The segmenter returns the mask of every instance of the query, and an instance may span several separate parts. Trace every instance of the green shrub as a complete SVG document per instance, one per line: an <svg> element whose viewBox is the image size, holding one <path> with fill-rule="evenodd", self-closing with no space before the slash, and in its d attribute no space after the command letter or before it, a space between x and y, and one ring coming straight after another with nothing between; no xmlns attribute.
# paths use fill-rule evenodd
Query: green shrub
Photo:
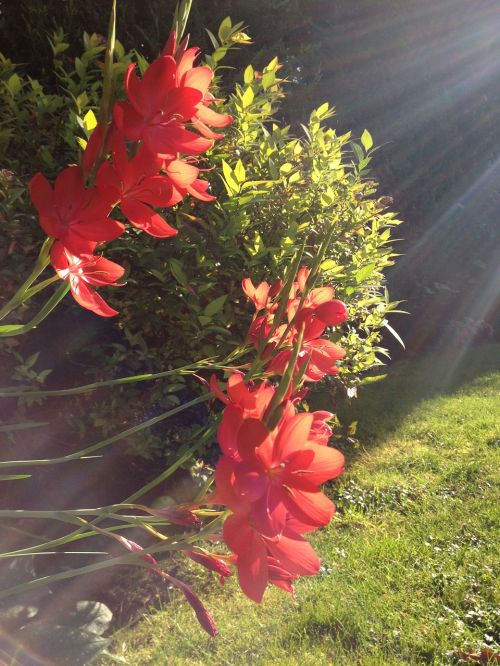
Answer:
<svg viewBox="0 0 500 666"><path fill-rule="evenodd" d="M90 351L88 371L93 377L108 378L121 366L123 373L173 367L210 356L222 357L244 341L251 316L241 290L241 278L250 276L254 282L281 277L298 247L305 243L305 263L312 261L318 249L318 239L333 226L335 235L322 266L321 282L334 284L337 296L347 304L351 315L347 323L333 335L348 353L333 384L352 390L361 380L362 374L382 362L381 331L387 324L387 315L397 306L388 299L383 273L394 261L389 242L392 227L400 223L386 208L387 197L377 198L376 186L368 168L374 151L370 134L366 130L358 142L348 134L339 135L325 123L334 113L326 102L313 112L299 137L274 121L286 92L286 82L279 78L280 65L276 57L261 73L248 66L242 80L220 110L234 115L234 123L206 156L211 169L204 174L218 200L212 204L188 199L170 212L170 221L180 233L167 241L148 237L133 229L106 249L109 257L127 258L127 287L105 297L121 312L117 323L123 332L123 341L97 345ZM76 59L63 58L68 45L60 29L52 37L55 70L61 82L61 92L46 94L39 82L20 75L9 60L2 58L2 129L0 148L5 163L14 174L4 188L4 207L12 218L3 242L7 244L10 232L33 238L28 249L42 236L25 190L26 182L38 168L51 175L68 162L74 161L76 133L82 146L92 126L101 90L100 74L103 46L98 36L84 34L84 53ZM96 403L85 409L94 426L112 432L116 420L133 422L144 408L145 392L134 388L120 395L112 408ZM240 24L234 25L226 18L213 41L215 52L206 59L215 68L229 50L247 39ZM117 43L115 68L120 75L133 60L143 72L148 64L138 53L128 53ZM173 400L171 386L156 388L152 402ZM21 239L13 258L17 273L25 261ZM143 454L153 439L140 443ZM117 76L117 96L121 93L121 76ZM84 436L87 428L81 423L78 428Z"/></svg>

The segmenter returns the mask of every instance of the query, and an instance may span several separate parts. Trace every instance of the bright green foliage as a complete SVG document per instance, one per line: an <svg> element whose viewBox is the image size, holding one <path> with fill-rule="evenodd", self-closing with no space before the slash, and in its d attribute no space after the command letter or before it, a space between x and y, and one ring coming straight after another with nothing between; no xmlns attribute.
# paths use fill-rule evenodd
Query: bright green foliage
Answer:
<svg viewBox="0 0 500 666"><path fill-rule="evenodd" d="M188 200L176 210L174 223L180 234L168 243L152 241L144 248L143 237L134 256L126 293L115 301L121 310L120 324L143 336L149 347L158 347L160 355L177 363L201 357L222 354L243 341L251 314L240 289L241 278L250 276L254 282L281 277L298 247L306 240L305 263L313 261L321 235L333 225L335 233L318 283L333 283L338 297L347 303L351 314L348 324L336 336L349 352L340 376L346 385L357 383L357 375L379 363L381 329L387 322L386 315L397 306L389 301L383 286L383 271L394 262L389 244L391 228L398 223L393 213L385 211L384 200L376 199L375 186L366 169L372 154L351 140L350 134L339 136L325 123L334 113L326 103L312 113L301 138L294 138L287 127L280 127L273 119L283 94L276 58L260 74L248 66L240 83L223 109L235 117L224 138L216 142L208 158L213 169L205 174L218 201L209 205ZM135 237L130 236L115 243L122 256L125 245L130 256L136 248ZM172 339L170 326L190 344L180 350L177 341Z"/></svg>
<svg viewBox="0 0 500 666"><path fill-rule="evenodd" d="M368 167L372 158L371 137L366 131L357 143L349 134L339 135L327 123L334 113L327 102L313 111L299 138L274 121L286 92L286 83L279 79L280 65L276 57L260 72L247 65L232 96L218 108L233 115L234 122L199 166L211 166L204 175L218 201L209 204L190 198L164 214L180 233L171 240L154 239L132 229L108 247L108 256L127 257L127 287L105 297L121 312L117 321L124 334L124 342L99 343L86 362L89 374L103 379L113 374L119 364L124 374L175 366L210 356L223 356L244 342L253 311L241 291L241 278L250 276L255 283L282 277L298 247L305 243L304 263L311 265L325 231L335 231L317 284L334 284L337 297L347 303L351 317L333 336L348 352L335 383L349 388L357 385L360 374L381 362L381 329L387 325L387 314L395 308L384 288L383 271L394 262L389 242L392 227L399 223L394 214L386 210L384 198L378 198ZM98 111L104 46L97 35L84 35L84 53L73 60L65 57L67 43L61 30L51 35L55 70L61 83L61 94L47 94L38 82L19 75L10 61L3 59L3 151L4 162L15 173L14 180L4 183L6 216L10 216L4 230L5 255L11 232L27 252L3 272L7 292L12 279L33 259L29 253L42 236L24 188L37 169L53 176L62 165L74 162L78 147L83 148ZM112 432L116 416L122 423L124 412L134 419L144 403L144 394L131 389L129 407L124 396L101 417L102 404L85 411L95 426ZM249 40L243 25L226 19L212 40L215 51L206 61L218 67L226 52ZM137 52L126 53L118 41L115 46L116 94L120 98L123 73L132 60L142 74L149 63ZM173 401L170 387L156 387L153 401Z"/></svg>

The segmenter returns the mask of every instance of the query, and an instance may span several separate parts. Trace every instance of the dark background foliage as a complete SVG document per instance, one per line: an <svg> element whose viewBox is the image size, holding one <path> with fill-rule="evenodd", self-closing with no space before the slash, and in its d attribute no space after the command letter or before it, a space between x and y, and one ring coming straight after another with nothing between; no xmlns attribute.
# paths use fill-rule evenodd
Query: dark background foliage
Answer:
<svg viewBox="0 0 500 666"><path fill-rule="evenodd" d="M230 54L226 62L238 71L248 62L261 67L278 53L292 86L282 113L294 125L304 121L311 109L326 100L336 105L337 115L332 121L341 132L351 129L358 135L367 126L380 148L374 167L383 191L395 198L395 207L406 222L400 251L405 255L389 275L393 298L405 299L413 318L400 318L399 326L414 351L450 332L450 320L460 327L470 319L485 319L494 325L498 319L498 294L491 285L498 281L499 248L498 197L500 139L497 132L500 97L500 19L497 0L421 0L417 3L400 0L268 0L195 0L189 27L195 43L210 48L204 25L214 30L226 15L245 22L256 45ZM3 51L15 62L29 62L30 75L51 79L52 55L46 35L57 26L63 26L76 56L84 30L104 33L110 3L94 0L1 1L0 29ZM174 0L119 0L118 33L126 49L136 47L150 57L160 50L171 23ZM225 72L225 84L231 85L231 72Z"/></svg>

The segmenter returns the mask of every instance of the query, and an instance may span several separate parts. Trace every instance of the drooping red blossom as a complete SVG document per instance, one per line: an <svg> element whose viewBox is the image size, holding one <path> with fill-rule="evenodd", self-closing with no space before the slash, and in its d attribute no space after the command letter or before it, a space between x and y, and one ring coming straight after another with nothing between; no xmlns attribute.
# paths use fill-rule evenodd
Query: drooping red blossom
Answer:
<svg viewBox="0 0 500 666"><path fill-rule="evenodd" d="M83 307L103 317L110 317L119 313L109 306L103 299L92 287L105 286L121 286L115 283L125 274L123 267L103 257L90 254L74 255L59 241L52 246L50 257L52 265L61 279L69 281L71 293L77 302Z"/></svg>
<svg viewBox="0 0 500 666"><path fill-rule="evenodd" d="M123 233L124 225L108 216L112 209L113 202L94 188L85 189L82 171L75 165L63 170L56 179L54 190L42 173L37 173L31 181L29 186L31 198L39 214L41 226L50 238L59 239L72 255L90 254L97 243L113 240Z"/></svg>
<svg viewBox="0 0 500 666"><path fill-rule="evenodd" d="M130 552L141 553L140 558L148 564L153 574L160 577L174 587L180 589L183 593L186 599L193 609L200 624L210 636L215 637L218 632L215 624L210 614L206 609L200 599L195 593L190 586L170 574L163 571L155 558L149 553L145 552L141 545L122 536L93 525L92 528L106 536L113 538Z"/></svg>
<svg viewBox="0 0 500 666"><path fill-rule="evenodd" d="M179 202L182 198L173 187L169 178L159 172L163 160L143 149L139 150L138 154L129 161L125 144L121 137L114 136L112 144L113 163L105 162L100 166L96 176L96 183L98 189L106 199L119 203L123 213L132 224L152 236L159 237L169 237L177 234L177 230L173 229L160 215L149 206L167 207L172 206Z"/></svg>
<svg viewBox="0 0 500 666"><path fill-rule="evenodd" d="M314 575L318 573L320 565L319 559L310 544L299 534L288 526L278 538L268 538L264 536L254 528L247 514L233 514L224 523L224 539L230 550L237 556L236 561L239 582L242 590L248 597L258 603L262 600L268 582L276 583L282 573L277 571L276 561L281 569L287 571L291 578L306 575Z"/></svg>
<svg viewBox="0 0 500 666"><path fill-rule="evenodd" d="M211 615L204 606L202 602L190 586L168 573L161 571L160 575L173 586L176 587L182 591L186 599L193 609L200 624L211 637L216 637L218 633L215 623Z"/></svg>

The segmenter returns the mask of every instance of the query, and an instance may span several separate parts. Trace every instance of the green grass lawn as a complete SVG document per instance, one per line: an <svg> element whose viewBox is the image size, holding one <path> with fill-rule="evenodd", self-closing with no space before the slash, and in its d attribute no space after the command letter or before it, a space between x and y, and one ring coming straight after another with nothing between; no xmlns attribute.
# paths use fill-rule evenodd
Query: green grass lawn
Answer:
<svg viewBox="0 0 500 666"><path fill-rule="evenodd" d="M212 641L198 626L189 607L180 599L149 615L135 628L118 632L111 650L134 666L146 664L235 665L393 665L458 663L453 653L460 650L474 651L499 639L498 599L495 594L499 533L498 483L500 431L500 347L489 345L467 353L456 368L456 354L436 355L416 362L396 364L385 381L365 387L344 417L358 420L360 446L348 453L347 474L329 489L340 509L330 526L314 535L313 542L323 561L321 575L297 583L297 601L275 588L269 590L259 607L244 597L233 580L222 589L202 575L194 582L216 619L220 635Z"/></svg>

